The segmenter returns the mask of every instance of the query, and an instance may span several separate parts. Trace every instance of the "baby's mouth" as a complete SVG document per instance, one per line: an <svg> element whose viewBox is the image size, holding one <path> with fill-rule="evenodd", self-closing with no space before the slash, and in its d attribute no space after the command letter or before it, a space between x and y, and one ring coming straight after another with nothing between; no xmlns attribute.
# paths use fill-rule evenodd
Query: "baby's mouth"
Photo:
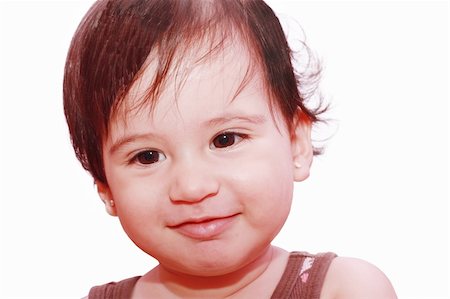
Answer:
<svg viewBox="0 0 450 299"><path fill-rule="evenodd" d="M217 217L186 221L174 226L169 227L183 235L193 239L200 240L210 240L216 238L224 232L234 223L236 219L238 214L234 214L234 215L222 217Z"/></svg>

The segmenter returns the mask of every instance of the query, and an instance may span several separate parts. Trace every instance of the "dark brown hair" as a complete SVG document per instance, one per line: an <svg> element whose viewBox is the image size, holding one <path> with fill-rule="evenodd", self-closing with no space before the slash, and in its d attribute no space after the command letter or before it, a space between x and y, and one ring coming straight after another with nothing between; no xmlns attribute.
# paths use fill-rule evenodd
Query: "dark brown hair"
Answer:
<svg viewBox="0 0 450 299"><path fill-rule="evenodd" d="M305 104L306 96L301 93L302 87L317 78L319 71L314 69L308 76L295 74L291 61L292 53L278 19L272 10L261 0L106 0L96 2L86 14L73 37L66 61L63 90L64 98L64 109L74 150L83 167L91 173L95 180L106 183L103 165L102 149L103 141L108 132L109 123L134 82L140 77L150 53L155 55L157 68L151 85L148 90L149 104L154 104L171 67L176 63L175 58L195 44L220 40L215 44L210 44L210 54L221 47L226 40L236 36L245 44L260 69L273 105L279 108L289 126L300 109L304 121L313 123L318 121L319 108L309 110Z"/></svg>

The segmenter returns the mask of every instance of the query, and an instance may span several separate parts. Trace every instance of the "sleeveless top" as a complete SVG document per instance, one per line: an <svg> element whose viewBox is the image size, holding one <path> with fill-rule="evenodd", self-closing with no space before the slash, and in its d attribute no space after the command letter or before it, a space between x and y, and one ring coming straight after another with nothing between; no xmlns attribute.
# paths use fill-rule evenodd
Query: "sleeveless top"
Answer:
<svg viewBox="0 0 450 299"><path fill-rule="evenodd" d="M281 278L270 299L319 299L323 283L331 261L337 256L333 253L323 253L315 255L304 252L292 252L289 257L287 265ZM131 298L132 291L140 276L130 278L117 282L113 282L103 285L94 287L89 291L88 299L126 299Z"/></svg>

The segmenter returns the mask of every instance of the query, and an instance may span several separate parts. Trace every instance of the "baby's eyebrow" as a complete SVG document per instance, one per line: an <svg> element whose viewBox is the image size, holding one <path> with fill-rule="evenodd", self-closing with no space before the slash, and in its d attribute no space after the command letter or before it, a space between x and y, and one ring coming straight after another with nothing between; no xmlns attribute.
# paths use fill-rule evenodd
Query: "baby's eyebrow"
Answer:
<svg viewBox="0 0 450 299"><path fill-rule="evenodd" d="M266 122L266 117L262 115L247 115L243 116L239 115L224 115L222 116L213 118L208 120L204 122L204 126L208 127L222 125L233 121L234 122L246 122L259 125L260 124L264 124L262 123Z"/></svg>
<svg viewBox="0 0 450 299"><path fill-rule="evenodd" d="M207 120L203 123L204 127L213 127L223 125L232 122L240 123L243 122L259 125L266 122L266 117L262 115L225 115L217 117ZM113 154L126 144L132 143L142 139L157 139L158 137L151 133L133 134L124 136L115 140L109 149L109 153Z"/></svg>
<svg viewBox="0 0 450 299"><path fill-rule="evenodd" d="M126 144L136 142L137 140L144 139L151 139L156 135L149 133L144 133L142 134L135 134L127 135L122 137L113 142L112 146L109 149L109 154L113 154L119 149Z"/></svg>

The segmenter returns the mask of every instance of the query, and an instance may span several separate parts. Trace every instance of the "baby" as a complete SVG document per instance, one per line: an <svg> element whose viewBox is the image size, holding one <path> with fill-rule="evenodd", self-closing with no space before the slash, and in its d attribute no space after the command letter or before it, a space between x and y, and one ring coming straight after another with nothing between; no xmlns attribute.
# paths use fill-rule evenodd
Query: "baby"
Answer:
<svg viewBox="0 0 450 299"><path fill-rule="evenodd" d="M272 10L260 0L113 0L96 2L84 18L74 36L67 58L64 81L64 108L75 153L85 169L92 175L108 213L118 217L126 233L139 248L159 261L159 265L143 275L91 288L89 298L396 298L391 284L379 269L361 260L338 257L332 253L314 255L303 252L289 252L270 245L288 217L293 194L293 182L306 180L315 150L311 142L311 126L317 121L320 110L308 108L300 91L304 81L295 75L291 62L291 52L279 22Z"/></svg>

